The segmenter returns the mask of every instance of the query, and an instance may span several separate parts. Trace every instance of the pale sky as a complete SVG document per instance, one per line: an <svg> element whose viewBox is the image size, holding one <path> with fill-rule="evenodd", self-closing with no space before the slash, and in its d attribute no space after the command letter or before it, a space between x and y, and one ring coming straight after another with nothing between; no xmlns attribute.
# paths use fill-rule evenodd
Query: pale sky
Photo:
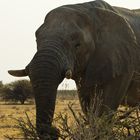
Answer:
<svg viewBox="0 0 140 140"><path fill-rule="evenodd" d="M0 82L2 79L3 83L7 83L15 80L19 80L22 78L15 78L11 76L7 73L7 70L12 69L21 69L23 68L29 63L36 51L36 45L35 36L34 34L37 28L42 24L44 19L46 15L50 10L62 5L67 4L72 4L76 3L87 2L87 0L0 0ZM105 0L110 4L116 6L124 7L132 9L140 8L140 0ZM68 89L75 88L75 83L70 80L64 80L66 81L61 84L61 87L66 88L67 84L68 84L67 90Z"/></svg>

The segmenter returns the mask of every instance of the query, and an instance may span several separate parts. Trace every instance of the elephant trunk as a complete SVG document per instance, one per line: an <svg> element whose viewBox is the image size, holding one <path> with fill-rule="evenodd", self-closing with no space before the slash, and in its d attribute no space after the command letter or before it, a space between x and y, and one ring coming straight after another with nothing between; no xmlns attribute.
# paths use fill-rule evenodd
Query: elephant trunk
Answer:
<svg viewBox="0 0 140 140"><path fill-rule="evenodd" d="M52 127L51 123L52 125L53 116L55 108L56 92L56 88L51 88L47 87L43 88L44 87L40 88L42 87L38 88L34 88L35 94L36 110L36 129L38 134L41 140L42 139L47 139L47 138L49 139L53 137L57 137L58 133L53 130Z"/></svg>
<svg viewBox="0 0 140 140"><path fill-rule="evenodd" d="M44 137L48 137L45 139L54 139L51 137L58 137L55 135L57 135L56 131L53 130L51 126L53 118L55 108L55 104L56 98L57 88L59 84L64 78L66 75L69 79L72 75L72 74L71 70L68 68L67 60L67 59L63 53L59 51L60 50L54 51L56 50L55 46L54 49L48 47L47 49L43 49L38 51L34 57L30 64L30 78L33 86L33 90L35 95L36 109L36 123L37 131L41 139L44 139Z"/></svg>

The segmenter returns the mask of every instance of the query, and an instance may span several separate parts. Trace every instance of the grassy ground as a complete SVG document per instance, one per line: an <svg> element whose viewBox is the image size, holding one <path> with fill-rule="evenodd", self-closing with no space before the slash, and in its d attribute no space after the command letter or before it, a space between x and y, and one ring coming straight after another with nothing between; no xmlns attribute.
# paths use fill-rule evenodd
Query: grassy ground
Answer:
<svg viewBox="0 0 140 140"><path fill-rule="evenodd" d="M131 108L121 107L120 109L128 113L119 114L116 116L122 116L124 117L120 120L122 121L116 121L117 119L112 120L118 123L118 124L107 122L106 123L106 118L101 120L102 119L97 118L91 114L93 117L90 123L92 125L86 125L82 118L78 117L75 117L75 113L73 116L72 114L69 107L68 106L69 104L73 104L72 108L73 108L76 113L81 112L79 102L77 98L65 98L59 97L56 101L55 117L56 119L60 112L63 115L69 117L67 118L69 119L63 118L63 126L65 127L65 131L64 132L71 136L72 140L81 140L81 136L83 140L93 140L93 137L97 136L96 137L101 140L136 140L134 139L139 140L140 138L140 112L135 110L130 112ZM35 123L35 104L15 105L5 104L1 102L0 103L0 140L9 140L6 136L8 136L11 138L13 137L15 139L10 139L12 140L16 140L15 138L20 139L23 137L19 128L18 129L19 126L16 120L17 118L18 122L20 119L23 120L27 121L27 117L26 114L28 114L30 120L34 125ZM72 128L66 127L67 121L68 120L68 124L72 124ZM132 112L132 116L128 117L131 112ZM126 132L128 136L123 136ZM134 134L139 136L133 137ZM132 135L128 134L132 131ZM59 124L54 124L58 127ZM117 129L113 132L112 131L113 129ZM67 133L67 130L71 130L69 131ZM57 119L56 122L58 122ZM90 122L90 117L89 120ZM73 130L74 127L74 132ZM132 138L129 137L131 136Z"/></svg>
<svg viewBox="0 0 140 140"><path fill-rule="evenodd" d="M33 123L35 119L35 105L10 105L6 105L2 103L0 105L0 140L5 140L8 138L4 137L7 135L11 137L15 137L20 138L21 134L18 128L17 127L17 121L15 119L25 118L26 120L26 116L25 112L27 113L30 118L30 119ZM56 108L55 113L58 114L60 113L58 112L66 112L68 109L68 105L70 102L74 103L74 106L73 106L76 111L80 111L80 108L78 100L64 100L60 99L56 101Z"/></svg>

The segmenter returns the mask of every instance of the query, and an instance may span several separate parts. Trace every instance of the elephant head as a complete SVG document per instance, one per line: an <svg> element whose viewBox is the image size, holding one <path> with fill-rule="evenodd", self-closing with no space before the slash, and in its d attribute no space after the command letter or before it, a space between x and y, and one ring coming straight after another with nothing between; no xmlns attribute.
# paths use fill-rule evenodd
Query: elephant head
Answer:
<svg viewBox="0 0 140 140"><path fill-rule="evenodd" d="M46 17L44 22L36 32L37 44L37 51L32 60L24 70L10 70L9 73L14 76L29 76L32 84L35 97L36 105L36 123L37 131L40 137L47 134L51 135L50 130L53 118L54 113L56 96L57 88L61 81L66 78L75 80L77 85L78 85L81 78L85 80L83 86L87 87L91 87L95 84L100 84L107 83L111 79L116 77L124 73L133 69L133 53L135 53L135 49L136 39L132 30L126 20L114 12L94 6L97 4L93 2L88 4L74 5L63 6L55 9L48 13Z"/></svg>

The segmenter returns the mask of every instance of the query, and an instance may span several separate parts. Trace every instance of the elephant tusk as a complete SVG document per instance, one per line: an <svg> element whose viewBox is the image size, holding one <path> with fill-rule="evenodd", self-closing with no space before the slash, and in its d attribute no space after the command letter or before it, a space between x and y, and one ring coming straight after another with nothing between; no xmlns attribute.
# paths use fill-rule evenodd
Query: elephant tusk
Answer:
<svg viewBox="0 0 140 140"><path fill-rule="evenodd" d="M19 77L28 76L28 75L25 69L21 69L23 70L8 70L8 73L13 76Z"/></svg>
<svg viewBox="0 0 140 140"><path fill-rule="evenodd" d="M65 74L65 78L70 79L72 78L72 70L70 69L68 69Z"/></svg>

